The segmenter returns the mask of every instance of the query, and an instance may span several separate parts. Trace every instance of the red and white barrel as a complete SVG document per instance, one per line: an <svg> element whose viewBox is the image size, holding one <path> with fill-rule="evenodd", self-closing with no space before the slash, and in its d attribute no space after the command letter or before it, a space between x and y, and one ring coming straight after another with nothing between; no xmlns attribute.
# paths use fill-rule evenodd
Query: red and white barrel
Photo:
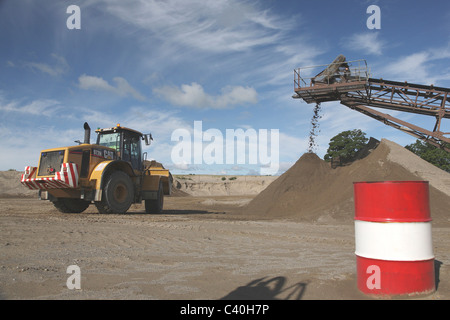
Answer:
<svg viewBox="0 0 450 320"><path fill-rule="evenodd" d="M365 294L384 295L410 295L432 293L435 289L434 258L433 252L429 198L429 186L427 181L386 181L382 182L354 182L355 219L355 249L357 269L357 285L359 290Z"/></svg>

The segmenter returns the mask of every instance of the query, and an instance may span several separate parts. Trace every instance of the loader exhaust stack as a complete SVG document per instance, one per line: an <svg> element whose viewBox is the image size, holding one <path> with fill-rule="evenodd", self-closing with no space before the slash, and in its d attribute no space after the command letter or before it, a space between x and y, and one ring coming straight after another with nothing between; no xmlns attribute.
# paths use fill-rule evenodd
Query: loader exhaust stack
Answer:
<svg viewBox="0 0 450 320"><path fill-rule="evenodd" d="M84 124L85 135L84 138L84 144L90 144L90 135L91 131L90 127L86 121Z"/></svg>

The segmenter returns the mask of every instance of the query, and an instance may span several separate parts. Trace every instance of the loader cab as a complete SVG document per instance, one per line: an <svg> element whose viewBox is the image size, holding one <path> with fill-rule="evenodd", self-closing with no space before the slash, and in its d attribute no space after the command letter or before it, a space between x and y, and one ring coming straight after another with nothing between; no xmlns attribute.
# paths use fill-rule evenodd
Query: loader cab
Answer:
<svg viewBox="0 0 450 320"><path fill-rule="evenodd" d="M129 128L122 127L118 124L116 127L96 130L98 134L97 139L97 144L114 149L116 152L117 159L129 162L134 170L143 171L142 151L141 140L145 139L146 143L148 140L148 136Z"/></svg>

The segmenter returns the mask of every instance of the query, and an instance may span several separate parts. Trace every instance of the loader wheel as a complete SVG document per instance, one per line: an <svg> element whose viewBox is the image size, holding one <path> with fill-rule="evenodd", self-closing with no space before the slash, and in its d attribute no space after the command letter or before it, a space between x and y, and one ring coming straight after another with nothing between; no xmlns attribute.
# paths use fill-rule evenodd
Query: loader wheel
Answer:
<svg viewBox="0 0 450 320"><path fill-rule="evenodd" d="M161 213L163 209L164 195L163 186L162 181L160 181L157 195L157 199L153 200L145 200L145 209L146 213L151 214L157 214Z"/></svg>
<svg viewBox="0 0 450 320"><path fill-rule="evenodd" d="M81 200L83 199L63 198L58 198L57 200L51 201L54 205L60 212L65 213L80 213L84 211L89 207L90 203L89 201Z"/></svg>
<svg viewBox="0 0 450 320"><path fill-rule="evenodd" d="M132 203L134 198L134 189L133 184L129 176L125 173L121 171L116 171L111 174L107 179L104 189L103 188L102 200L98 202L95 202L97 208L100 213L124 213L128 210Z"/></svg>

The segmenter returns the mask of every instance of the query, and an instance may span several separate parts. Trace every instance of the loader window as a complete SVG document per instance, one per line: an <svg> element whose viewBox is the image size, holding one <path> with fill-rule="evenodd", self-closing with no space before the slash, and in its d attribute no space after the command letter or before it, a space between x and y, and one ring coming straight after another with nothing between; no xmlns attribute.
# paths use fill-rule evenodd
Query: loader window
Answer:
<svg viewBox="0 0 450 320"><path fill-rule="evenodd" d="M56 151L42 152L41 155L39 168L38 175L40 176L55 175L55 173L60 172L64 157L65 150L61 150L60 151Z"/></svg>
<svg viewBox="0 0 450 320"><path fill-rule="evenodd" d="M120 133L117 132L115 133L100 134L98 138L98 144L104 146L114 149L117 151L119 149L120 145Z"/></svg>
<svg viewBox="0 0 450 320"><path fill-rule="evenodd" d="M124 132L123 153L122 160L130 162L133 168L137 170L141 170L141 149L140 138L138 135L127 132Z"/></svg>
<svg viewBox="0 0 450 320"><path fill-rule="evenodd" d="M141 158L140 145L140 139L137 137L133 137L131 141L131 151L130 149L131 155L131 160L133 168L140 170L141 170L141 161L140 156Z"/></svg>

